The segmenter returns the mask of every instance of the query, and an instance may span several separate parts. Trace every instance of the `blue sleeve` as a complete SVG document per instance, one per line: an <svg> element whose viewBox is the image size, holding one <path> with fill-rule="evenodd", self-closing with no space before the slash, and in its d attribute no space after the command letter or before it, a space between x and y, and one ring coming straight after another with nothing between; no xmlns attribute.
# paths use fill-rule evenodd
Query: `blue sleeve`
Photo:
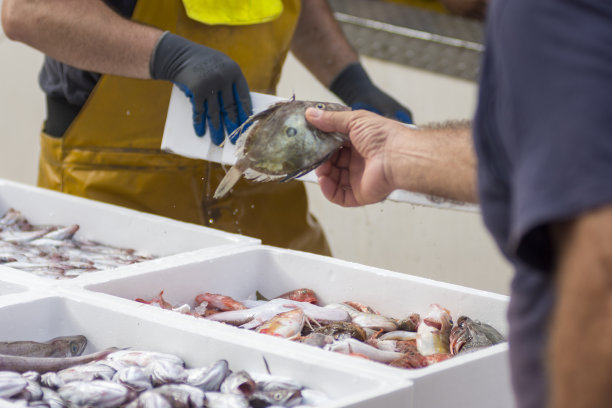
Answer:
<svg viewBox="0 0 612 408"><path fill-rule="evenodd" d="M537 265L544 255L552 262L550 238L546 227L554 222L573 219L583 213L612 202L612 2L595 0L513 0L505 2L496 30L499 41L495 45L503 75L499 80L503 81L509 95L508 116L498 124L512 130L514 141L505 144L511 156L511 208L510 243L520 258Z"/></svg>

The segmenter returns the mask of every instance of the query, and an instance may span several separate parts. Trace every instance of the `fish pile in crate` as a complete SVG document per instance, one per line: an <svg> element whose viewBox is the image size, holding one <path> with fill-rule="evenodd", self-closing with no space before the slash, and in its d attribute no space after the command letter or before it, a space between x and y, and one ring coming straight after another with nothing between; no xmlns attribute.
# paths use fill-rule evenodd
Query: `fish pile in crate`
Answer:
<svg viewBox="0 0 612 408"><path fill-rule="evenodd" d="M76 224L67 226L47 225L32 225L20 212L10 208L0 220L0 264L38 275L57 279L72 278L88 272L111 269L126 265L153 259L151 255L140 253L132 249L124 248L117 248L88 240L81 240L73 237L80 227Z"/></svg>
<svg viewBox="0 0 612 408"><path fill-rule="evenodd" d="M433 303L424 317L414 313L402 319L397 319L379 314L369 306L353 301L348 301L320 306L316 295L311 289L303 288L285 293L269 300L257 292L254 300L249 299L240 301L221 294L203 293L196 296L194 305L172 305L163 299L163 291L151 299L134 299L139 302L256 331L261 333L285 338L332 351L356 356L402 368L421 368L459 354L477 350L505 341L504 337L492 326L462 315L454 326L449 310Z"/></svg>
<svg viewBox="0 0 612 408"><path fill-rule="evenodd" d="M184 407L188 408L207 407L257 408L270 406L287 407L320 405L330 400L324 393L303 387L291 378L266 374L249 373L243 370L232 372L226 360L219 360L206 367L186 368L184 361L175 355L149 351L108 349L88 355L82 355L88 340L82 335L55 338L43 343L28 341L6 342L0 344L0 399L24 406L51 407L106 407L147 408Z"/></svg>

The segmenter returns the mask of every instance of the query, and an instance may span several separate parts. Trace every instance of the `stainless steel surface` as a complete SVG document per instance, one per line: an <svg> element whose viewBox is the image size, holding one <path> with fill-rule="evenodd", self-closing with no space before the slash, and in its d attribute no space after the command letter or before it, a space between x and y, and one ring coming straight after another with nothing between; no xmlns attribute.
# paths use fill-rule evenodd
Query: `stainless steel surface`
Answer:
<svg viewBox="0 0 612 408"><path fill-rule="evenodd" d="M330 0L330 4L348 39L360 54L451 76L473 81L477 79L481 56L483 49L483 24L477 21L435 12L400 4L393 4L370 0Z"/></svg>

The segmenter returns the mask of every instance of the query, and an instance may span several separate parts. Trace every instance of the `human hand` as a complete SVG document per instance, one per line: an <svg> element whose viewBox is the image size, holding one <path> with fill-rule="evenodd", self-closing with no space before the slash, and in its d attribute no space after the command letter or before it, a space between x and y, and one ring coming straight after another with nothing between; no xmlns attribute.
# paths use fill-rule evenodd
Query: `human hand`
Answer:
<svg viewBox="0 0 612 408"><path fill-rule="evenodd" d="M330 86L330 90L336 94L341 99L354 110L363 109L376 113L380 115L406 123L413 123L412 113L387 94L374 85L363 68L360 63L353 63L343 70L334 80Z"/></svg>
<svg viewBox="0 0 612 408"><path fill-rule="evenodd" d="M190 41L182 37L167 32L162 35L154 49L150 62L150 73L152 78L172 81L190 98L193 109L193 124L195 132L198 136L204 136L207 122L213 143L220 145L224 140L224 127L228 134L240 126L252 112L251 102L248 85L238 64L221 52Z"/></svg>
<svg viewBox="0 0 612 408"><path fill-rule="evenodd" d="M393 136L406 130L405 126L395 121L387 119L373 113L362 111L333 112L310 108L305 113L308 122L320 129L327 132L336 132L348 134L351 143L334 154L330 160L322 164L316 171L322 192L327 199L336 204L347 207L359 206L378 202L383 200L395 189L391 171L391 164L388 158L391 147Z"/></svg>

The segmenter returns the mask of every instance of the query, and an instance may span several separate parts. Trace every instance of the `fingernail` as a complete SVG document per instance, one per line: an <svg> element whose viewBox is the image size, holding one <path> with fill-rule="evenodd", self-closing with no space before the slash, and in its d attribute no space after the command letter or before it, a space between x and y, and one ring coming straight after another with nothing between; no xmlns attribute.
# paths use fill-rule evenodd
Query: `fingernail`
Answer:
<svg viewBox="0 0 612 408"><path fill-rule="evenodd" d="M315 108L308 108L307 110L307 114L312 118L317 118L321 117L322 113L322 110Z"/></svg>

